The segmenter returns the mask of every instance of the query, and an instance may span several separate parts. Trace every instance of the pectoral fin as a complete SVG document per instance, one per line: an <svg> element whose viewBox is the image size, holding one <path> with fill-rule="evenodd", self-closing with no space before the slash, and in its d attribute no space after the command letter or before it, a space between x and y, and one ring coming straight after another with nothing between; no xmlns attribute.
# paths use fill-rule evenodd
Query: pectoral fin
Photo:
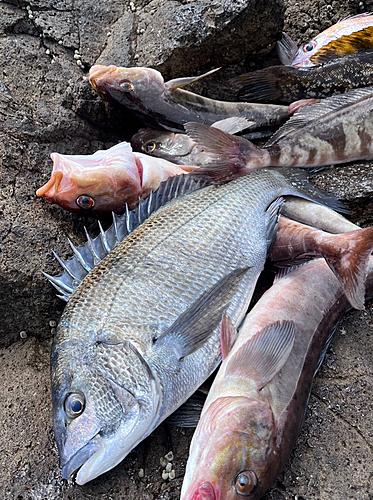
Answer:
<svg viewBox="0 0 373 500"><path fill-rule="evenodd" d="M242 280L250 268L246 267L235 270L221 279L216 284L201 295L194 304L183 313L179 317L170 328L157 339L154 345L155 348L165 347L172 348L179 360L191 354L200 348L212 335L222 320L222 316L236 292Z"/></svg>
<svg viewBox="0 0 373 500"><path fill-rule="evenodd" d="M227 356L235 342L237 337L237 330L229 316L225 313L224 313L221 325L220 336L220 342L222 358L224 360Z"/></svg>
<svg viewBox="0 0 373 500"><path fill-rule="evenodd" d="M211 126L215 128L223 131L230 134L235 134L243 131L253 126L255 126L256 122L247 120L245 117L235 116L236 117L231 117L215 122Z"/></svg>
<svg viewBox="0 0 373 500"><path fill-rule="evenodd" d="M294 327L294 322L286 320L274 322L266 327L245 343L230 360L226 370L226 375L231 374L244 375L252 379L256 382L258 391L262 390L274 377L282 368L287 360L292 350L295 338Z"/></svg>
<svg viewBox="0 0 373 500"><path fill-rule="evenodd" d="M174 90L195 82L221 69L222 68L216 68L204 74L198 76L190 77L184 77L171 80L165 83L165 89L169 91L173 91Z"/></svg>

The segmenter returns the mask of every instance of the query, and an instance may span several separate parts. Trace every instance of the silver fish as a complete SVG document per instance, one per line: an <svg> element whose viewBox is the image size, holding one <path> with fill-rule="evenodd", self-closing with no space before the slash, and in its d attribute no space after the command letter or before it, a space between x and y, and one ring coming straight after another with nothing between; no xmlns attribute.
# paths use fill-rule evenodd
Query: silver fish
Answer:
<svg viewBox="0 0 373 500"><path fill-rule="evenodd" d="M231 500L245 498L259 500L286 464L302 424L314 375L318 370L335 325L349 308L349 304L337 280L323 260L317 260L306 264L276 282L272 288L265 293L246 318L237 336L234 327L225 315L221 334L222 348L225 358L208 395L198 426L193 437L180 500ZM373 262L371 258L367 283L367 297L373 297Z"/></svg>
<svg viewBox="0 0 373 500"><path fill-rule="evenodd" d="M197 188L194 175L173 177L156 193L131 214L115 217L113 227L82 247L74 248L75 258L66 262L59 259L65 270L61 277L49 277L68 303L57 329L51 356L51 380L55 431L64 477L68 477L77 470L76 482L83 484L115 466L161 422L189 397L214 370L220 360L219 327L222 312L226 309L236 327L240 323L247 308L257 279L264 265L268 244L274 237L281 196L290 195L310 198L295 174L287 179L280 171L262 171L219 186L211 185L173 200L152 214L152 210L173 196ZM120 244L121 234L131 231L136 227Z"/></svg>
<svg viewBox="0 0 373 500"><path fill-rule="evenodd" d="M183 131L183 124L190 121L202 122L210 125L217 121L227 118L239 116L255 122L257 128L274 126L285 122L288 117L288 107L279 105L225 102L207 98L185 90L181 87L194 82L212 73L213 71L200 76L180 78L165 82L160 72L150 68L124 68L113 66L96 66L91 67L89 80L93 88L105 99L109 101L116 101L130 109L146 124L152 126L157 124L164 128L175 132Z"/></svg>

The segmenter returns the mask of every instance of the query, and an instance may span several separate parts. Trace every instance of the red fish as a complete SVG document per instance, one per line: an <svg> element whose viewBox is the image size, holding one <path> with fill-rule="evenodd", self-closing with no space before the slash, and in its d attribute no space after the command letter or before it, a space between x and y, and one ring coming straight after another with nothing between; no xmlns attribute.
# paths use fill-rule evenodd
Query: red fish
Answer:
<svg viewBox="0 0 373 500"><path fill-rule="evenodd" d="M93 215L115 212L122 213L126 210L126 203L131 208L135 206L140 198L144 199L153 191L158 188L159 184L169 177L192 171L195 167L175 165L167 160L155 158L139 153L133 153L129 143L123 142L107 150L100 150L91 155L64 155L52 152L53 170L50 180L36 192L37 196L45 196L51 203L55 203L72 212Z"/></svg>

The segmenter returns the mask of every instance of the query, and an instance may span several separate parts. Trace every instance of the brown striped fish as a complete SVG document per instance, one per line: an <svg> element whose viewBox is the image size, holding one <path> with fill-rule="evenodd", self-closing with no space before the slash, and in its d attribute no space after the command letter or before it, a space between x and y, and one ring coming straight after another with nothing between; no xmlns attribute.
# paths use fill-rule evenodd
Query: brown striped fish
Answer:
<svg viewBox="0 0 373 500"><path fill-rule="evenodd" d="M310 106L305 106L295 113L272 137L263 148L257 147L246 139L228 134L205 125L192 123L185 126L188 134L199 146L212 153L211 167L222 177L222 172L226 172L226 180L232 173L232 169L243 175L264 167L282 166L314 167L373 158L373 87L362 89L355 89L344 94L331 97Z"/></svg>

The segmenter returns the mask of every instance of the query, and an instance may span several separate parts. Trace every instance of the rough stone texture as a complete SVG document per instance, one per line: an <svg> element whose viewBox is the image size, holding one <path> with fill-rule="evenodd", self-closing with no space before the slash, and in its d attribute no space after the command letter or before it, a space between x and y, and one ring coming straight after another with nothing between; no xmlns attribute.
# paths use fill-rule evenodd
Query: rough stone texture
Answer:
<svg viewBox="0 0 373 500"><path fill-rule="evenodd" d="M212 97L228 97L225 82L229 76L276 62L274 51L264 57L282 26L282 2L247 1L223 2L161 0L125 2L116 0L95 3L81 0L12 0L0 5L0 298L0 375L3 381L0 399L1 444L0 455L0 497L18 500L108 498L177 500L192 432L162 426L114 470L83 487L62 480L52 430L49 384L49 342L64 306L41 273L42 269L53 274L58 268L51 250L65 257L69 252L66 235L78 244L84 240L83 225L95 232L94 220L84 220L36 197L35 192L49 177L51 169L50 153L85 154L129 138L141 126L126 110L110 107L95 95L86 79L88 67L96 62L126 65L152 65L165 71L166 79L223 64L231 64L215 76L197 83L199 91ZM317 378L304 428L287 469L267 496L266 500L303 499L372 499L373 455L372 419L373 311L370 305L367 311L350 313L339 329L323 369ZM371 164L326 169L313 177L317 184L340 195L352 210L351 218L363 225L373 224L372 192L373 184ZM288 1L284 27L297 43L305 41L340 18L373 9L373 2ZM173 448L176 479L170 482L162 480L159 458ZM137 473L144 467L145 476L142 480ZM232 65L246 55L246 59L237 65Z"/></svg>

